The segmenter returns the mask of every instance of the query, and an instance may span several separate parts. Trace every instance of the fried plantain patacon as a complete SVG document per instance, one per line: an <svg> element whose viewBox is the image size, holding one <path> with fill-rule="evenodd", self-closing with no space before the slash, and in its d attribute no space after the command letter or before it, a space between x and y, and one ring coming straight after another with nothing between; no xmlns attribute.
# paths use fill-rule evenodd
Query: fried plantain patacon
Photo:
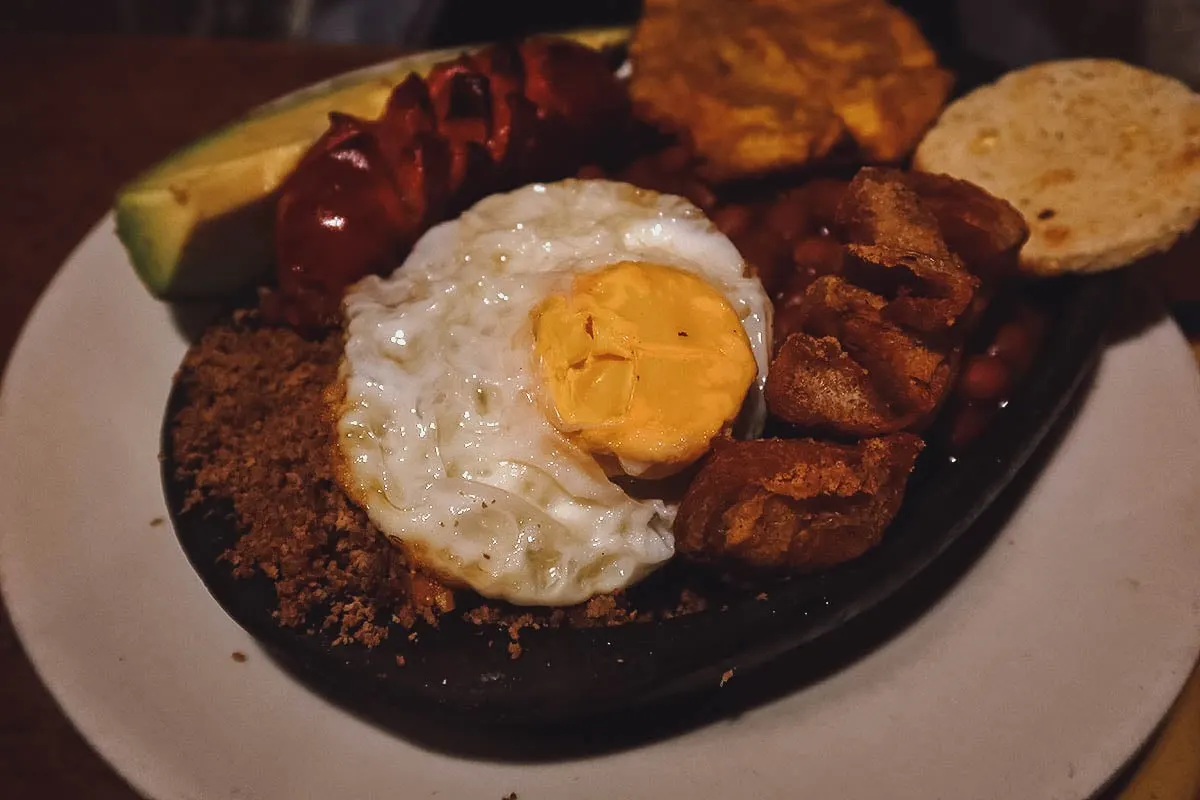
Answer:
<svg viewBox="0 0 1200 800"><path fill-rule="evenodd" d="M633 71L629 89L639 114L690 141L700 159L699 170L709 179L721 181L799 167L826 157L836 148L849 158L870 163L893 162L908 154L943 106L952 83L952 75L938 67L934 52L909 16L881 0L649 0L631 42Z"/></svg>
<svg viewBox="0 0 1200 800"><path fill-rule="evenodd" d="M733 560L752 567L803 571L831 566L857 557L876 544L900 507L907 480L923 444L919 437L909 434L898 434L845 444L803 439L720 440L687 490L675 523L676 550L694 560Z"/></svg>

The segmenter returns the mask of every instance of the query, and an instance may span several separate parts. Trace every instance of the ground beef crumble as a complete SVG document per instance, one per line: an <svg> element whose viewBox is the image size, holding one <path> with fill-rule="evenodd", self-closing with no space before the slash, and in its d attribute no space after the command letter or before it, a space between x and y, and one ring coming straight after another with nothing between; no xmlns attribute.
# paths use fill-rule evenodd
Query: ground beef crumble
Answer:
<svg viewBox="0 0 1200 800"><path fill-rule="evenodd" d="M312 341L289 329L262 325L255 311L242 311L209 328L187 355L177 377L186 399L171 422L171 453L178 477L191 486L180 513L201 513L223 503L231 507L240 538L223 556L242 578L260 572L274 581L278 603L276 615L282 626L334 629L338 642L375 646L385 638L391 620L409 630L420 621L436 627L438 616L460 609L468 622L501 627L511 639L510 655L519 657L521 629L564 626L587 627L643 622L704 610L708 602L689 588L672 595L678 600L652 610L638 610L624 591L598 597L578 606L558 609L526 609L484 600L468 592L455 593L414 568L337 485L333 472L334 424L327 411L326 393L335 382L342 346L340 331Z"/></svg>
<svg viewBox="0 0 1200 800"><path fill-rule="evenodd" d="M312 342L287 329L260 326L252 312L238 312L231 324L213 326L187 355L178 376L188 399L175 418L171 442L179 475L193 484L182 511L215 499L230 501L242 536L225 557L241 577L259 570L275 581L280 623L290 626L307 625L314 610L328 609L322 627L338 629L341 640L376 645L386 634L386 612L393 612L408 626L420 618L434 624L438 613L453 610L453 594L417 575L337 487L333 475L332 451L334 433L326 412L323 393L335 380L341 348L340 334Z"/></svg>

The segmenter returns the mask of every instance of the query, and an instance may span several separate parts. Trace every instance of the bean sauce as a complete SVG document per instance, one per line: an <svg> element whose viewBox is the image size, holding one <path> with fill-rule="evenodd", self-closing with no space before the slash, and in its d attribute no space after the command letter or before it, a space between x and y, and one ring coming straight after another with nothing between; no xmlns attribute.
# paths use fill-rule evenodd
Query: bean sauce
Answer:
<svg viewBox="0 0 1200 800"><path fill-rule="evenodd" d="M943 413L948 438L946 445L951 456L957 456L979 437L999 412L1005 407L1032 364L1043 343L1048 324L1047 313L1029 298L1013 297L996 303L990 314L995 321L990 328L990 332L965 355L957 383Z"/></svg>

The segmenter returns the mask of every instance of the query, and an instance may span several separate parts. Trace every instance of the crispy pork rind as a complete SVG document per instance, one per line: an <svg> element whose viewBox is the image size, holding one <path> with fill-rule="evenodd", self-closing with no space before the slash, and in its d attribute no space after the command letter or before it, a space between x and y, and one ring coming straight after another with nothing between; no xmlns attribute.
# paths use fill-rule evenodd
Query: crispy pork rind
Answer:
<svg viewBox="0 0 1200 800"><path fill-rule="evenodd" d="M1018 274L1019 254L1030 233L1022 214L1006 201L969 182L944 175L913 171L890 173L917 194L921 204L936 220L943 239L949 250L960 258L968 269L987 284Z"/></svg>
<svg viewBox="0 0 1200 800"><path fill-rule="evenodd" d="M629 91L643 116L689 139L700 158L703 175L716 181L755 176L820 160L838 148L859 162L893 162L908 154L941 109L952 83L951 75L937 66L936 56L909 16L880 0L649 0L630 46L634 69Z"/></svg>
<svg viewBox="0 0 1200 800"><path fill-rule="evenodd" d="M883 318L875 295L848 284L840 278L825 277L812 284L804 299L814 307L805 323L806 331L789 335L771 364L766 385L766 400L771 413L806 432L850 439L925 427L949 388L957 362L957 347L931 347L918 336Z"/></svg>
<svg viewBox="0 0 1200 800"><path fill-rule="evenodd" d="M675 524L676 551L698 561L734 561L751 567L803 571L828 567L858 557L877 543L900 507L906 483L923 443L916 435L898 434L845 444L804 439L720 440L692 482L682 502Z"/></svg>
<svg viewBox="0 0 1200 800"><path fill-rule="evenodd" d="M771 413L806 433L851 438L920 430L929 424L950 388L968 329L981 308L980 286L1014 272L1017 254L1027 232L1013 208L966 184L937 176L908 174L893 170L864 168L848 186L836 218L838 234L846 243L842 273L816 279L789 313L790 326L768 373L766 397Z"/></svg>

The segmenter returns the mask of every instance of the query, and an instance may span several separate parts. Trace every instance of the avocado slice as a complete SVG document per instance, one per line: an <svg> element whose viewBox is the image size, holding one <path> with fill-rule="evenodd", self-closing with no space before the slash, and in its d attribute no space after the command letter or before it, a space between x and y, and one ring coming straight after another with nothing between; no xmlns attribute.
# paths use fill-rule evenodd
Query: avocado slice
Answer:
<svg viewBox="0 0 1200 800"><path fill-rule="evenodd" d="M409 73L406 68L328 85L272 105L178 151L120 189L115 200L116 229L138 275L153 294L167 300L181 300L230 295L262 278L271 269L274 202L278 187L310 145L326 130L330 110L375 119L381 112L393 87Z"/></svg>

